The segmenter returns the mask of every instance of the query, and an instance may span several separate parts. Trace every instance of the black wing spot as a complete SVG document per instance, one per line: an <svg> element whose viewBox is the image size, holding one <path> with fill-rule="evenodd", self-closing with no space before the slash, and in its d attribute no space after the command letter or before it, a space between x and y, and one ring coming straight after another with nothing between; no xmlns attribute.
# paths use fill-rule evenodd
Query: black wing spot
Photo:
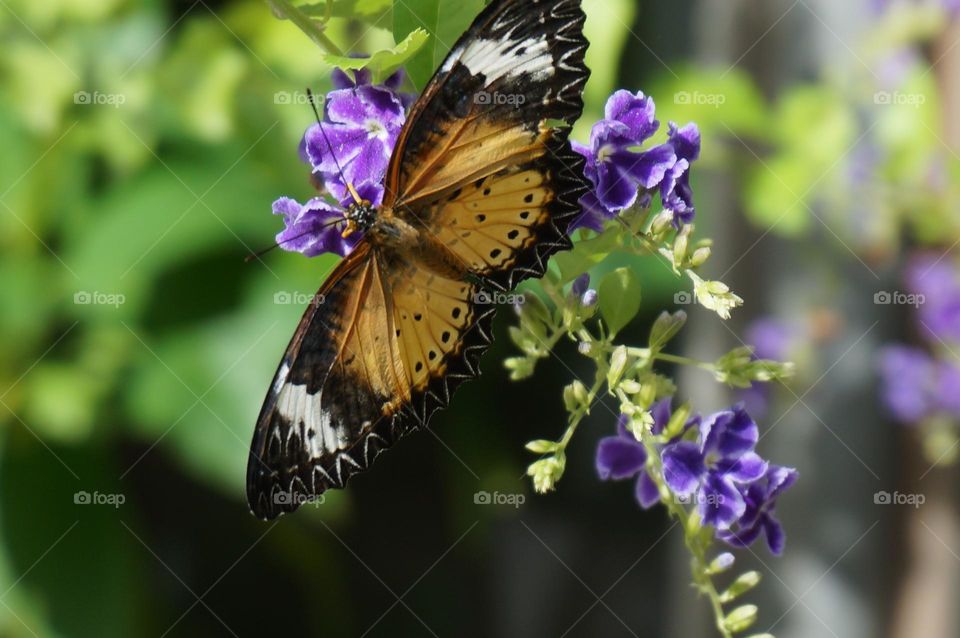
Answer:
<svg viewBox="0 0 960 638"><path fill-rule="evenodd" d="M451 337L451 333L448 331L444 331L442 334L441 339L444 343L448 343Z"/></svg>
<svg viewBox="0 0 960 638"><path fill-rule="evenodd" d="M461 314L461 310L459 307L455 307L452 311L451 315L454 319L458 319L459 318Z"/></svg>
<svg viewBox="0 0 960 638"><path fill-rule="evenodd" d="M486 221L487 217L483 214L479 214L475 216L475 218L478 223L482 223Z"/></svg>
<svg viewBox="0 0 960 638"><path fill-rule="evenodd" d="M307 437L311 439L315 437L316 433L314 429L311 428L307 430Z"/></svg>
<svg viewBox="0 0 960 638"><path fill-rule="evenodd" d="M488 196L492 193L492 189L488 187L484 189L483 194L484 196Z"/></svg>
<svg viewBox="0 0 960 638"><path fill-rule="evenodd" d="M418 372L422 371L423 367L423 362L418 361L416 364L415 369L416 372Z"/></svg>
<svg viewBox="0 0 960 638"><path fill-rule="evenodd" d="M524 198L524 202L529 204L533 202L534 200L534 194L530 193Z"/></svg>
<svg viewBox="0 0 960 638"><path fill-rule="evenodd" d="M422 320L422 314L418 313L414 315L414 317L415 321L419 321L418 322Z"/></svg>
<svg viewBox="0 0 960 638"><path fill-rule="evenodd" d="M397 337L399 337L401 334L401 330L397 328L395 332Z"/></svg>
<svg viewBox="0 0 960 638"><path fill-rule="evenodd" d="M428 357L431 361L436 359L437 355L437 354L435 351L431 350L428 355Z"/></svg>
<svg viewBox="0 0 960 638"><path fill-rule="evenodd" d="M527 51L527 47L523 46L516 50L516 56L519 57L523 56L526 52Z"/></svg>
<svg viewBox="0 0 960 638"><path fill-rule="evenodd" d="M516 239L519 235L519 231L515 229L510 231L507 235L508 239L512 240Z"/></svg>
<svg viewBox="0 0 960 638"><path fill-rule="evenodd" d="M498 248L493 250L490 253L490 257L494 259L498 257L502 254L502 250Z"/></svg>
<svg viewBox="0 0 960 638"><path fill-rule="evenodd" d="M520 218L525 220L528 219L530 215L530 211L524 211L520 213Z"/></svg>

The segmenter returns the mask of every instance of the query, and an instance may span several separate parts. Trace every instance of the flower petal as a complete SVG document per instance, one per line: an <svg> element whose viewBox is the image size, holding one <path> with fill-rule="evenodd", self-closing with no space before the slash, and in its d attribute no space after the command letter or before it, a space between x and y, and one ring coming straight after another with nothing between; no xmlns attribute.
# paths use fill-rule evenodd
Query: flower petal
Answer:
<svg viewBox="0 0 960 638"><path fill-rule="evenodd" d="M633 477L644 468L647 458L646 452L642 445L635 440L631 441L619 436L602 438L598 445L596 457L596 467L599 477L603 480L621 480Z"/></svg>
<svg viewBox="0 0 960 638"><path fill-rule="evenodd" d="M719 412L707 418L701 426L704 453L718 453L723 459L734 460L746 453L753 451L759 439L759 427L747 413L742 405L737 405L732 410Z"/></svg>
<svg viewBox="0 0 960 638"><path fill-rule="evenodd" d="M665 481L671 490L676 494L682 496L689 496L695 491L706 471L702 454L697 444L687 441L681 441L666 445L661 453Z"/></svg>
<svg viewBox="0 0 960 638"><path fill-rule="evenodd" d="M659 488L647 471L642 471L638 477L635 488L635 497L643 509L650 509L660 501L660 495Z"/></svg>
<svg viewBox="0 0 960 638"><path fill-rule="evenodd" d="M755 481L763 477L767 470L768 464L758 455L754 452L747 452L741 456L729 466L725 473L735 481L743 483L747 483Z"/></svg>
<svg viewBox="0 0 960 638"><path fill-rule="evenodd" d="M690 123L680 129L675 123L669 122L669 142L675 149L677 157L691 163L699 159L701 148L701 134L696 124Z"/></svg>
<svg viewBox="0 0 960 638"><path fill-rule="evenodd" d="M638 154L631 154L636 158L630 167L630 173L640 186L646 189L653 189L661 184L667 174L677 163L677 157L672 146L667 143Z"/></svg>
<svg viewBox="0 0 960 638"><path fill-rule="evenodd" d="M768 547L773 555L781 556L785 547L786 536L781 524L776 518L768 514L763 518L762 527L766 534L766 539Z"/></svg>
<svg viewBox="0 0 960 638"><path fill-rule="evenodd" d="M659 123L655 118L656 107L653 99L639 92L635 95L625 90L618 90L607 101L605 109L605 118L623 123L627 126L632 143L639 145L653 135L659 129Z"/></svg>
<svg viewBox="0 0 960 638"><path fill-rule="evenodd" d="M720 530L728 529L745 513L746 505L740 492L728 477L716 472L709 472L698 494L698 510L704 523Z"/></svg>

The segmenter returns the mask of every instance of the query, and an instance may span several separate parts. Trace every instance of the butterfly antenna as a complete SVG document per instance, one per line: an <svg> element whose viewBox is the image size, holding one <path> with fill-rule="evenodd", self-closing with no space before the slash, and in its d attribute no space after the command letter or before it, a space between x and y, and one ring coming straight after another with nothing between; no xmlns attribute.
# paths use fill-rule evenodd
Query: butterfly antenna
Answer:
<svg viewBox="0 0 960 638"><path fill-rule="evenodd" d="M355 188L353 184L346 179L342 168L336 156L336 154L325 131L319 112L317 108L314 96L310 88L307 88L306 91L310 105L315 115L317 124L330 151L341 178L356 203L361 204L362 200Z"/></svg>
<svg viewBox="0 0 960 638"><path fill-rule="evenodd" d="M264 255L281 246L286 243L294 241L307 235L313 234L319 231L343 222L344 220L340 219L336 219L325 223L315 229L309 230L280 242L275 243L268 247L255 253L251 253L244 258L244 263L249 263L255 260L259 260Z"/></svg>

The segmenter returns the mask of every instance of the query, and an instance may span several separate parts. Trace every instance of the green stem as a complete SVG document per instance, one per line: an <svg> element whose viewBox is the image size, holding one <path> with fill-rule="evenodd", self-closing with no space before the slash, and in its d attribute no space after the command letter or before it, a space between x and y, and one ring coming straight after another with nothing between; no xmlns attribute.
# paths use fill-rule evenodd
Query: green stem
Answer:
<svg viewBox="0 0 960 638"><path fill-rule="evenodd" d="M288 19L299 28L318 45L329 53L335 55L342 56L343 52L323 31L319 25L287 0L265 0L273 12L282 19Z"/></svg>
<svg viewBox="0 0 960 638"><path fill-rule="evenodd" d="M656 445L650 436L645 436L643 443L648 455L649 470L659 488L661 500L671 516L677 520L683 528L685 544L692 556L691 565L692 576L697 589L709 599L718 631L723 638L733 638L733 634L727 628L724 622L726 615L720 598L720 594L708 572L709 564L706 554L707 549L702 540L702 528L698 518L690 516L686 509L677 501L664 482L662 464Z"/></svg>
<svg viewBox="0 0 960 638"><path fill-rule="evenodd" d="M668 353L656 353L655 358L659 360L678 364L697 367L714 373L716 366L711 363L695 360L690 358L677 355L673 355Z"/></svg>
<svg viewBox="0 0 960 638"><path fill-rule="evenodd" d="M558 443L558 448L561 452L565 451L580 424L585 416L589 414L589 410L599 393L604 387L606 380L606 374L605 365L598 360L597 374L594 382L592 386L588 391L586 404L577 408L571 415L569 424L562 438Z"/></svg>

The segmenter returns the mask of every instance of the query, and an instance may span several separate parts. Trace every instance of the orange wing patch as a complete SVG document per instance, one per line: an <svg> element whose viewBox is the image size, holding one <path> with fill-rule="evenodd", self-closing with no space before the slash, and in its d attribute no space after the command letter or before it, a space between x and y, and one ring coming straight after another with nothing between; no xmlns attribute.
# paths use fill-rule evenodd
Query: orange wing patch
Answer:
<svg viewBox="0 0 960 638"><path fill-rule="evenodd" d="M529 169L504 172L488 177L452 194L449 200L437 205L428 215L438 240L467 265L471 271L482 276L512 266L521 252L537 240L537 229L550 221L548 206L555 198L545 176L536 170Z"/></svg>
<svg viewBox="0 0 960 638"><path fill-rule="evenodd" d="M423 392L431 379L445 374L449 356L459 354L462 347L461 336L474 322L473 302L474 288L470 283L448 279L413 265L395 274L391 281L393 292L393 310L394 334L410 387Z"/></svg>
<svg viewBox="0 0 960 638"><path fill-rule="evenodd" d="M450 123L448 130L443 127L430 135L420 147L425 153L420 157L410 157L405 163L393 166L398 173L393 177L400 186L401 195L394 205L415 208L422 202L428 202L461 185L471 183L495 173L506 167L525 164L547 153L546 144L553 134L550 129L531 131L526 125L506 124L490 120L487 116L475 115L467 119Z"/></svg>

